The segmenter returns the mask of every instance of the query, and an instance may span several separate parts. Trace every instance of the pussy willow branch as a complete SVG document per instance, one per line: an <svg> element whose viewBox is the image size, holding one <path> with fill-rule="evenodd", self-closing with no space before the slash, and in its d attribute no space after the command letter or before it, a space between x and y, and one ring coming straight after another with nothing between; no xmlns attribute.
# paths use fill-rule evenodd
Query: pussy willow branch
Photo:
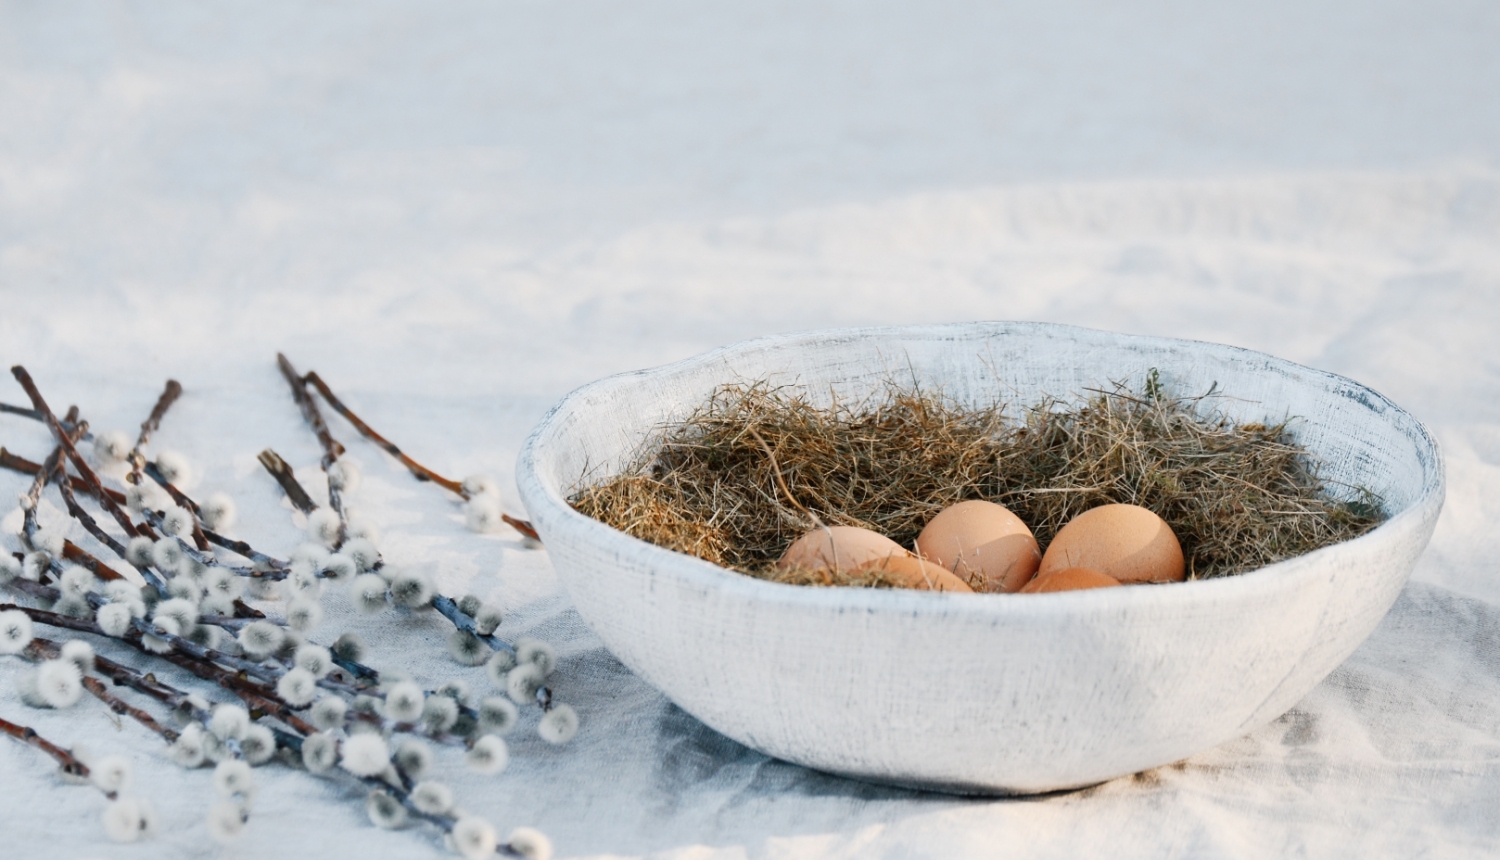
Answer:
<svg viewBox="0 0 1500 860"><path fill-rule="evenodd" d="M146 421L142 421L138 438L128 457L132 470L128 478L130 483L138 485L146 460L143 452L149 441L152 434L158 429L163 418L168 410L182 394L182 386L175 380L169 379Z"/></svg>
<svg viewBox="0 0 1500 860"><path fill-rule="evenodd" d="M420 481L430 481L466 499L468 495L464 490L461 483L444 477L417 462L363 421L338 398L315 371L309 371L302 379L316 388L324 400L350 423L357 431L396 458Z"/></svg>
<svg viewBox="0 0 1500 860"><path fill-rule="evenodd" d="M416 461L366 423L335 395L323 379L314 371L310 371L301 379L314 386L325 401L342 416L362 435L396 458L420 481L433 482L466 500L470 499L470 494L465 490L461 482L444 477ZM539 536L529 522L501 513L502 520L528 538L539 541Z"/></svg>
<svg viewBox="0 0 1500 860"><path fill-rule="evenodd" d="M12 414L40 422L45 423L43 416L37 411L0 402L0 413ZM81 440L92 441L94 435L86 430L78 436ZM63 422L65 429L72 429L69 425L69 420L65 418Z"/></svg>
<svg viewBox="0 0 1500 860"><path fill-rule="evenodd" d="M27 494L23 523L23 530L27 543L35 549L36 533L38 529L37 508L43 491L46 485L59 472L58 467L64 455L63 449L59 444L51 453L37 472ZM70 406L67 419L76 423L78 416L78 407ZM71 439L76 439L83 427L65 431L66 435Z"/></svg>
<svg viewBox="0 0 1500 860"><path fill-rule="evenodd" d="M111 693L98 678L85 674L82 681L84 687L114 713L131 717L147 729L159 735L169 743L175 741L180 733L161 724L149 713L133 706ZM116 686L134 686L130 680L144 677L134 670L96 655L94 669L111 678ZM25 653L34 659L56 659L61 655L60 647L56 642L40 637L32 640Z"/></svg>
<svg viewBox="0 0 1500 860"><path fill-rule="evenodd" d="M306 385L284 354L278 352L277 359L279 368L289 385L307 423L311 426L324 450L321 466L326 475L345 450L344 446L333 438L315 402L307 391ZM344 508L341 490L330 474L328 482L329 505L339 517L339 528L335 548L342 545L346 539L348 528L347 514Z"/></svg>
<svg viewBox="0 0 1500 860"><path fill-rule="evenodd" d="M64 772L86 780L90 773L89 768L69 751L45 739L33 729L0 718L0 731L42 751L57 761ZM115 792L105 792L108 797L114 800Z"/></svg>
<svg viewBox="0 0 1500 860"><path fill-rule="evenodd" d="M8 451L5 447L0 447L0 468L24 474L35 475L41 471L42 465ZM70 486L74 491L92 495L94 489L81 478L69 476L68 481ZM118 504L125 504L126 498L124 493L111 489L106 488L106 493Z"/></svg>
<svg viewBox="0 0 1500 860"><path fill-rule="evenodd" d="M93 518L77 501L68 482L59 482L57 487L64 499L68 511L89 533L106 546L120 558L129 561L126 547L115 538L104 531ZM162 594L166 593L165 579L148 565L138 569L148 586Z"/></svg>
<svg viewBox="0 0 1500 860"><path fill-rule="evenodd" d="M91 488L103 507L114 517L128 536L132 538L143 534L121 507L113 501L105 491L97 475L78 451L47 404L30 375L21 365L12 366L12 374L23 387L36 410L42 414L58 443L65 449L69 460L73 463L79 474Z"/></svg>
<svg viewBox="0 0 1500 860"><path fill-rule="evenodd" d="M198 551L207 552L211 549L201 524L201 511L196 503L179 490L171 483L165 480L157 466L153 463L144 465L144 471L156 483L164 489L177 505L189 511L192 515L192 537Z"/></svg>

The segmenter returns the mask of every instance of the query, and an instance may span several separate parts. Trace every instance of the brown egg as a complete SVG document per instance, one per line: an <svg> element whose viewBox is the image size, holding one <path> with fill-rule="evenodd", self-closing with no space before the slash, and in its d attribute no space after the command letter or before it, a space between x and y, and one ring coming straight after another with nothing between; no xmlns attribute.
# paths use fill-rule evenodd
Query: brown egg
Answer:
<svg viewBox="0 0 1500 860"><path fill-rule="evenodd" d="M889 575L897 587L933 591L972 593L973 589L959 577L936 565L913 556L890 556L892 557L864 565L862 571L880 570Z"/></svg>
<svg viewBox="0 0 1500 860"><path fill-rule="evenodd" d="M904 557L910 554L892 540L871 530L855 527L834 526L814 529L796 540L776 563L779 568L801 568L852 571L871 562L878 562L890 557Z"/></svg>
<svg viewBox="0 0 1500 860"><path fill-rule="evenodd" d="M952 505L935 516L917 538L917 550L924 558L954 573L960 578L975 583L977 590L989 592L1015 592L1030 580L1038 568L1041 557L1037 542L1029 529L1018 517L1005 507L988 501L972 500Z"/></svg>
<svg viewBox="0 0 1500 860"><path fill-rule="evenodd" d="M1019 593L1040 593L1119 586L1120 582L1111 576L1089 568L1075 567L1041 573L1036 576L1021 589Z"/></svg>
<svg viewBox="0 0 1500 860"><path fill-rule="evenodd" d="M1169 526L1157 515L1143 507L1126 504L1109 504L1091 509L1075 517L1061 529L1048 548L1039 568L1038 575L1077 567L1087 567L1111 576L1123 584L1142 582L1171 582L1184 580L1184 558L1179 542Z"/></svg>

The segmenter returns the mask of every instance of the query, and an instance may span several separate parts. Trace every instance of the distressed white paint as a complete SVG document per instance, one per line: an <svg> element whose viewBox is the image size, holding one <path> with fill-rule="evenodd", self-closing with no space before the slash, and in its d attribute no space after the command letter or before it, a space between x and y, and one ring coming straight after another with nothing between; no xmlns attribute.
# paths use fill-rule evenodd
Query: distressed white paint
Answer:
<svg viewBox="0 0 1500 860"><path fill-rule="evenodd" d="M573 392L537 426L516 468L520 492L580 613L619 658L687 711L729 737L788 761L858 778L967 792L1038 792L1080 786L1172 762L1241 735L1281 715L1353 652L1387 613L1431 534L1443 501L1444 473L1436 445L1423 425L1377 393L1347 379L1235 347L1029 323L976 323L943 326L838 330L752 340L658 369L610 377ZM684 416L722 382L763 380L856 397L892 381L913 381L968 401L1034 402L1045 394L1069 396L1112 379L1139 386L1151 367L1179 392L1204 392L1213 382L1233 397L1220 407L1244 421L1295 415L1298 439L1322 460L1325 477L1380 492L1392 517L1361 538L1236 577L1172 585L1039 595L950 595L891 590L816 589L767 583L636 540L573 511L564 500L581 483L618 471L663 423Z"/></svg>

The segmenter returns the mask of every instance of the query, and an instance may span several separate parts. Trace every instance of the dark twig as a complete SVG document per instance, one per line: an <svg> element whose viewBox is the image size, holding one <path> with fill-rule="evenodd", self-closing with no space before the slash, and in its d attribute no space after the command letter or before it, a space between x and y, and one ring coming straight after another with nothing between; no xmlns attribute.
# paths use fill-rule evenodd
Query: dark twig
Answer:
<svg viewBox="0 0 1500 860"><path fill-rule="evenodd" d="M133 484L138 484L146 461L143 452L154 432L159 429L161 421L170 407L182 395L182 387L177 381L169 379L166 383L163 391L148 417L140 426L140 432L136 443L128 457L133 468L127 480Z"/></svg>
<svg viewBox="0 0 1500 860"><path fill-rule="evenodd" d="M192 527L192 538L197 549L204 552L208 552L210 548L200 522L201 512L197 504L183 493L165 478L154 463L143 465L144 472L166 491L176 504L190 511L193 516Z"/></svg>
<svg viewBox="0 0 1500 860"><path fill-rule="evenodd" d="M176 740L179 735L176 731L162 725L147 712L132 706L109 691L99 679L86 674L82 679L83 686L114 713L129 716L170 743ZM131 683L132 677L141 677L135 670L96 655L94 668L112 679L116 686L135 686ZM28 654L37 659L57 659L61 653L60 647L56 642L42 638L34 638L28 647Z"/></svg>
<svg viewBox="0 0 1500 860"><path fill-rule="evenodd" d="M46 422L41 413L35 410L3 403L0 403L0 413L12 414L28 418L42 423ZM86 430L77 437L88 442L93 439L93 435ZM63 426L67 429L72 430L69 419L64 419Z"/></svg>
<svg viewBox="0 0 1500 860"><path fill-rule="evenodd" d="M80 454L45 401L28 372L21 365L12 367L12 373L28 395L37 411L41 413L52 431L54 437L64 449L80 475L89 485L101 504L116 520L129 537L141 536L142 532L119 505L114 502L105 491L97 475Z"/></svg>
<svg viewBox="0 0 1500 860"><path fill-rule="evenodd" d="M35 475L41 471L43 466L13 453L0 446L0 468L24 474ZM93 488L82 478L70 476L68 480L70 487L75 491L93 495ZM106 492L115 503L123 505L127 502L125 494L115 490L106 488Z"/></svg>
<svg viewBox="0 0 1500 860"><path fill-rule="evenodd" d="M317 507L309 495L296 479L292 469L274 450L267 448L258 455L258 460L282 488L294 506L305 514L311 514Z"/></svg>
<svg viewBox="0 0 1500 860"><path fill-rule="evenodd" d="M321 466L327 477L329 504L338 516L339 524L337 538L332 544L336 548L344 543L348 530L347 514L344 508L339 482L335 481L330 471L338 459L345 451L344 446L333 438L315 402L306 390L306 385L284 354L278 352L277 359L279 368L292 390L293 395L306 421L310 425L324 450Z"/></svg>
<svg viewBox="0 0 1500 860"><path fill-rule="evenodd" d="M325 468L338 459L345 451L344 447L333 438L315 403L307 392L303 381L284 354L278 352L277 357L279 369L291 388L294 398L302 412L304 418L313 429L324 452L324 464Z"/></svg>
<svg viewBox="0 0 1500 860"><path fill-rule="evenodd" d="M46 753L58 762L62 770L69 775L83 779L88 779L90 773L89 768L69 751L43 738L34 729L0 718L0 731ZM113 792L106 792L112 800L115 796Z"/></svg>
<svg viewBox="0 0 1500 860"><path fill-rule="evenodd" d="M361 434L399 460L420 481L431 481L468 501L470 495L464 488L462 483L442 476L417 462L361 419L339 399L315 371L309 371L303 378L305 382L312 384L328 404L348 421ZM502 520L531 540L539 540L539 536L529 522L501 513Z"/></svg>
<svg viewBox="0 0 1500 860"><path fill-rule="evenodd" d="M360 433L398 459L420 481L430 481L466 499L470 496L464 489L461 482L446 478L417 462L363 421L338 398L315 371L309 371L303 379L314 386L329 405L347 420Z"/></svg>
<svg viewBox="0 0 1500 860"><path fill-rule="evenodd" d="M58 488L63 497L69 513L92 535L122 559L129 561L126 547L115 538L103 530L90 514L79 505L69 485L65 482L59 482ZM162 594L166 593L165 580L148 566L138 568L147 584Z"/></svg>

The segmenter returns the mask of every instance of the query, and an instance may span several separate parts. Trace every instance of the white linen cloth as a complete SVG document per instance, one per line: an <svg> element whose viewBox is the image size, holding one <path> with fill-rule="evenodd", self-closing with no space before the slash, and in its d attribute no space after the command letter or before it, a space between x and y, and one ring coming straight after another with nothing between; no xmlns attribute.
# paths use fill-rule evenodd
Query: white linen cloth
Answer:
<svg viewBox="0 0 1500 860"><path fill-rule="evenodd" d="M135 429L169 375L186 387L152 446L186 453L198 470L197 496L226 489L241 505L237 534L282 557L300 540L293 516L254 456L275 447L319 495L318 450L273 366L277 349L321 375L382 433L444 475L494 474L515 510L510 466L529 426L572 385L763 333L828 326L998 318L1035 319L1233 343L1348 375L1390 396L1432 426L1448 458L1448 505L1410 586L1371 640L1288 715L1250 735L1172 766L1075 793L1024 799L966 799L865 785L767 759L705 729L615 662L572 611L541 550L464 530L457 503L330 418L366 475L350 506L382 529L389 559L433 568L444 591L493 597L510 612L500 632L551 640L563 657L552 687L584 720L574 743L555 749L536 738L532 715L511 738L511 766L496 778L465 772L457 750L440 750L437 772L476 815L547 831L561 856L659 858L1477 856L1500 851L1500 430L1500 69L1491 50L1500 22L1487 5L1315 7L1302 29L1273 26L1291 7L1186 20L1153 8L1128 21L1076 5L1007 19L952 3L926 15L834 7L708 11L678 7L372 6L346 16L271 4L253 12L200 6L90 8L2 6L0 186L0 360L27 365L57 410L76 402L96 429ZM220 848L206 836L209 772L175 768L153 736L86 697L68 712L26 709L14 691L25 664L0 657L0 713L61 743L128 756L162 820L151 839L120 847L104 839L99 793L60 781L50 760L11 740L0 743L0 857L444 857L432 827L383 832L368 824L358 788L274 765L259 769L256 810L239 842ZM432 685L457 677L486 692L483 674L446 659L441 618L364 620L336 593L316 640L353 628L370 640L376 667L401 666ZM0 444L36 460L51 448L39 425L0 415ZM0 499L12 499L27 481L0 473ZM0 401L25 403L19 388L0 382ZM0 520L10 549L19 513Z"/></svg>

